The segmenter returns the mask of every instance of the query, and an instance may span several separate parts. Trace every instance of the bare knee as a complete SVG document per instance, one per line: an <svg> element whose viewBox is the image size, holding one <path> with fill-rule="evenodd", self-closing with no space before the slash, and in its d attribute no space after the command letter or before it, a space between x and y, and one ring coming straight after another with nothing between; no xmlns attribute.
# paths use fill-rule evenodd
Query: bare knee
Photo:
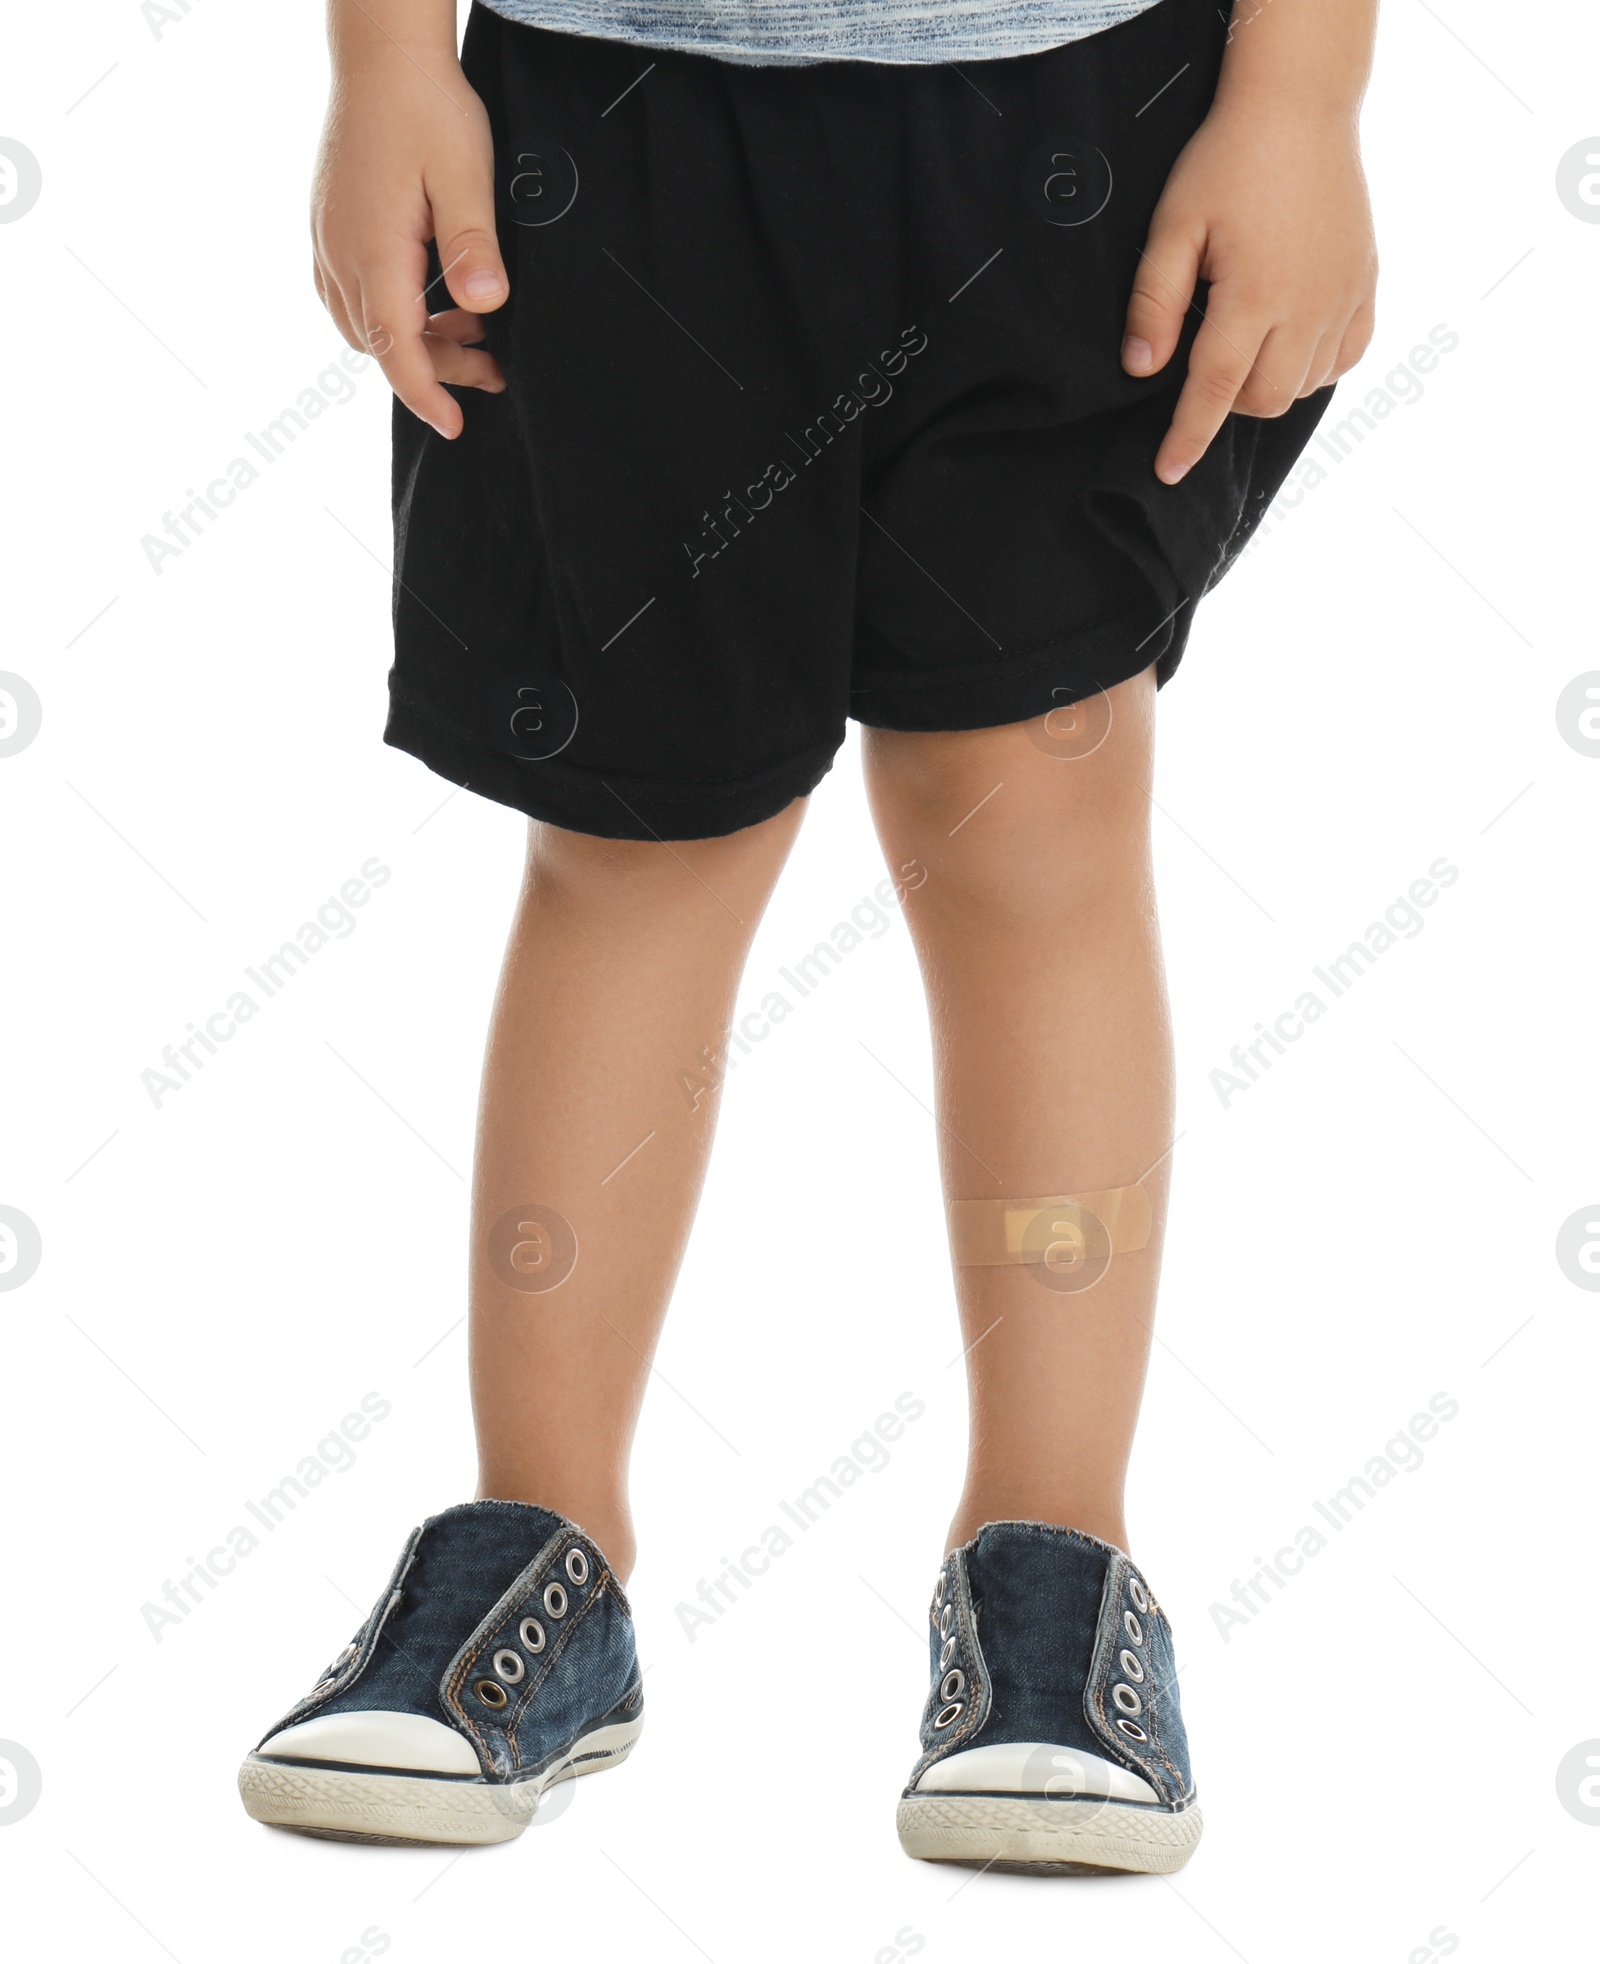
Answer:
<svg viewBox="0 0 1600 1964"><path fill-rule="evenodd" d="M1143 902L1148 885L1152 683L1142 676L1102 697L1101 728L1083 718L1074 744L1046 719L988 730L942 733L870 732L866 747L868 787L878 831L891 865L913 860L928 873L907 903L910 910L929 916L948 904L963 912L1092 910L1128 897Z"/></svg>

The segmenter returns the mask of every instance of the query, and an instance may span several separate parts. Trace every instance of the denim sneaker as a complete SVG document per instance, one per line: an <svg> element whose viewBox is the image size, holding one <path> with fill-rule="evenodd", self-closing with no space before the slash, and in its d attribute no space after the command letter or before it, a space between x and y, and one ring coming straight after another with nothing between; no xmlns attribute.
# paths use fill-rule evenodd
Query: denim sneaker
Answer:
<svg viewBox="0 0 1600 1964"><path fill-rule="evenodd" d="M520 1834L553 1783L618 1764L630 1751L642 1727L642 1690L629 1603L599 1548L572 1523L543 1507L488 1499L454 1506L413 1530L387 1587L352 1642L243 1763L238 1780L245 1809L257 1821L339 1839L476 1844L508 1841Z"/></svg>
<svg viewBox="0 0 1600 1964"><path fill-rule="evenodd" d="M932 1688L921 1727L922 1752L898 1807L897 1825L903 1850L916 1858L1042 1867L1075 1866L1153 1873L1175 1872L1189 1859L1202 1830L1179 1705L1170 1628L1141 1574L1120 1550L1081 1532L1036 1523L999 1521L947 1556L931 1607Z"/></svg>

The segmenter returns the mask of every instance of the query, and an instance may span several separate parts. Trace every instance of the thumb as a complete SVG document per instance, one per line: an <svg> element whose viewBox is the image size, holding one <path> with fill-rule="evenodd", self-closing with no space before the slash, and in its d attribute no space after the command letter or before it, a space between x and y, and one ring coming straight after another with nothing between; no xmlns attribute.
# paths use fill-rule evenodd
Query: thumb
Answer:
<svg viewBox="0 0 1600 1964"><path fill-rule="evenodd" d="M1135 376L1153 375L1165 367L1176 351L1186 315L1194 296L1205 242L1203 232L1188 221L1166 215L1159 205L1139 265L1127 314L1122 356L1124 369Z"/></svg>
<svg viewBox="0 0 1600 1964"><path fill-rule="evenodd" d="M475 173L459 178L447 178L430 189L437 249L447 291L458 306L472 313L485 313L499 308L509 296L509 284L496 237L492 185L489 175ZM429 314L445 311L430 299Z"/></svg>

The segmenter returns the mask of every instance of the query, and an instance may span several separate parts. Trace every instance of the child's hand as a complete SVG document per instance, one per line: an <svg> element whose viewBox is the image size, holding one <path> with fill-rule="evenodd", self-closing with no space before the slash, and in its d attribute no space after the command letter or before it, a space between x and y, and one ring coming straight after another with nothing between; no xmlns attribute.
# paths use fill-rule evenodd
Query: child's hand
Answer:
<svg viewBox="0 0 1600 1964"><path fill-rule="evenodd" d="M1353 113L1346 107L1319 109L1298 97L1259 97L1214 109L1175 165L1154 217L1129 308L1122 364L1137 377L1155 374L1171 360L1199 277L1211 282L1204 320L1190 355L1188 375L1154 468L1164 483L1175 484L1202 457L1230 411L1271 418L1353 367L1369 344L1373 325L1376 253Z"/></svg>
<svg viewBox="0 0 1600 1964"><path fill-rule="evenodd" d="M491 140L486 112L460 70L453 47L411 50L374 36L352 61L339 63L316 172L312 224L317 291L349 344L375 355L398 398L446 438L460 434L463 412L440 382L500 392L505 382L491 354L467 345L482 338L481 315L502 305L510 292L495 234ZM425 294L428 240L436 239L447 290L459 306L445 309L443 293Z"/></svg>

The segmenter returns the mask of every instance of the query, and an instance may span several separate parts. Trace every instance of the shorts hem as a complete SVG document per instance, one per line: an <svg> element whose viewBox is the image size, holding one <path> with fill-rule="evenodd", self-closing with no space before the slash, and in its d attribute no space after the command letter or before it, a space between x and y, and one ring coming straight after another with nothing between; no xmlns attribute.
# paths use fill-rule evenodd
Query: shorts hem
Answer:
<svg viewBox="0 0 1600 1964"><path fill-rule="evenodd" d="M1181 661L1194 603L1186 596L1157 619L1148 606L1114 619L1093 632L1034 651L997 674L993 668L977 668L958 678L935 677L866 687L851 691L851 717L866 726L909 732L932 732L995 728L1024 721L1078 701L1156 667L1158 688L1171 679Z"/></svg>
<svg viewBox="0 0 1600 1964"><path fill-rule="evenodd" d="M832 766L843 735L744 778L727 782L673 785L618 773L599 774L549 759L530 764L502 754L405 692L392 677L384 742L415 757L441 777L536 820L595 837L642 841L683 841L729 835L770 818L813 790Z"/></svg>

